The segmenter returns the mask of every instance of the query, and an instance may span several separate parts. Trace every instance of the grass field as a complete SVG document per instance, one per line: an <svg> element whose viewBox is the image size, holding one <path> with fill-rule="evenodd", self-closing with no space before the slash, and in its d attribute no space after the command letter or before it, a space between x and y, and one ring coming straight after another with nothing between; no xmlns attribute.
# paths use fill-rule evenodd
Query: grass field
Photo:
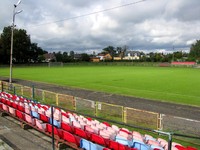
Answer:
<svg viewBox="0 0 200 150"><path fill-rule="evenodd" d="M29 67L13 68L13 78L21 79L44 82L67 86L106 92L132 96L170 102L191 105L200 106L200 70L198 69L191 68L151 67L144 67L122 66L69 66L67 67L54 67L50 68L46 67ZM0 76L9 77L9 68L0 68Z"/></svg>

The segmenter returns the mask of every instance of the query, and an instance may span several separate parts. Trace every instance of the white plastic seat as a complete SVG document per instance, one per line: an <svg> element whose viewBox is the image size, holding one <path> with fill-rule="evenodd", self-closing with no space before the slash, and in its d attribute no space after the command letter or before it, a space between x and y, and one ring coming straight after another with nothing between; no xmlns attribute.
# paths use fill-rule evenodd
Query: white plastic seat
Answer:
<svg viewBox="0 0 200 150"><path fill-rule="evenodd" d="M35 119L36 126L42 131L46 131L46 123L43 123L41 120Z"/></svg>
<svg viewBox="0 0 200 150"><path fill-rule="evenodd" d="M79 122L77 121L73 121L72 123L72 127L73 126L77 128L81 128L81 126Z"/></svg>
<svg viewBox="0 0 200 150"><path fill-rule="evenodd" d="M14 116L16 116L16 110L14 108L10 107L8 107L9 113L10 113Z"/></svg>

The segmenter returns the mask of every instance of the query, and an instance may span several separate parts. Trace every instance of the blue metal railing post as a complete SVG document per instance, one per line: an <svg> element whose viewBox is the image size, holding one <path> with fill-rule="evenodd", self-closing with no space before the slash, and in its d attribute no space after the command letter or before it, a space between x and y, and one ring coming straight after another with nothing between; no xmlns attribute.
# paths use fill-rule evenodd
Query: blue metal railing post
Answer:
<svg viewBox="0 0 200 150"><path fill-rule="evenodd" d="M169 133L168 146L168 150L171 150L172 142L172 137L171 133Z"/></svg>
<svg viewBox="0 0 200 150"><path fill-rule="evenodd" d="M14 85L13 89L14 91L14 95L16 95L16 90Z"/></svg>
<svg viewBox="0 0 200 150"><path fill-rule="evenodd" d="M54 120L53 113L53 106L51 106L51 113L52 123L51 121L52 129L52 149L55 150L54 137L54 129L53 118Z"/></svg>
<svg viewBox="0 0 200 150"><path fill-rule="evenodd" d="M35 88L33 84L32 86L32 99L36 98L35 97Z"/></svg>

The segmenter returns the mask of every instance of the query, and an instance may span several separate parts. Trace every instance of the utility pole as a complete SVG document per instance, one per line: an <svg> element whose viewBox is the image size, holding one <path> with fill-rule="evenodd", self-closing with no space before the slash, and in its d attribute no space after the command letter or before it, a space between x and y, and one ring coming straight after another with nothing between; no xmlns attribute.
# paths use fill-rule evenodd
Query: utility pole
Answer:
<svg viewBox="0 0 200 150"><path fill-rule="evenodd" d="M21 10L20 10L16 12L15 11L16 7L21 3L21 0L19 0L17 4L14 4L13 15L12 21L11 34L11 43L10 58L10 72L9 83L12 84L12 68L13 62L12 64L13 56L13 38L15 23L15 15L20 13L23 11Z"/></svg>

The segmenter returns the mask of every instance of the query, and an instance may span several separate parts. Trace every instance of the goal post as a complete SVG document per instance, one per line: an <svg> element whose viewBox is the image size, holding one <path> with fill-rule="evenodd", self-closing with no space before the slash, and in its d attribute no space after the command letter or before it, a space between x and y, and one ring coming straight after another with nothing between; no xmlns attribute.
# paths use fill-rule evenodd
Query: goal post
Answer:
<svg viewBox="0 0 200 150"><path fill-rule="evenodd" d="M48 67L63 67L63 62L48 62Z"/></svg>

